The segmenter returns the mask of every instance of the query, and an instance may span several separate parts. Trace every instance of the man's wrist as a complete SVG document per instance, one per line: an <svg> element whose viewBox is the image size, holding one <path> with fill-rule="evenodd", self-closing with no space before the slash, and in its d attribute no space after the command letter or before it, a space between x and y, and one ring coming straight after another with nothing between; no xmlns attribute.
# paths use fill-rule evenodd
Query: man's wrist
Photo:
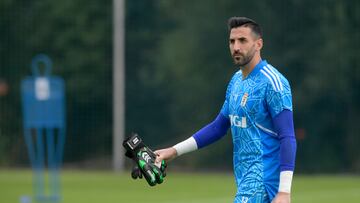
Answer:
<svg viewBox="0 0 360 203"><path fill-rule="evenodd" d="M291 192L291 188L293 175L293 171L281 171L280 174L279 188L278 192L285 193L289 193Z"/></svg>
<svg viewBox="0 0 360 203"><path fill-rule="evenodd" d="M172 147L169 148L173 150L173 156L174 158L178 156L178 152L177 152L176 148Z"/></svg>
<svg viewBox="0 0 360 203"><path fill-rule="evenodd" d="M198 148L196 141L193 137L191 137L173 146L172 148L174 148L176 152L176 156L179 156L186 153L197 150Z"/></svg>

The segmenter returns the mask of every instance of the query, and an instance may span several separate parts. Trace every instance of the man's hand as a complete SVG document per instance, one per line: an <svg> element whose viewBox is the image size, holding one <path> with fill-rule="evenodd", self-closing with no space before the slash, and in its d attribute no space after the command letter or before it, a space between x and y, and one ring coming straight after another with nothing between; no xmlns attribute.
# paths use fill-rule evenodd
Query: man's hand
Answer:
<svg viewBox="0 0 360 203"><path fill-rule="evenodd" d="M155 165L154 161L151 162L153 163L149 163L151 169L152 170L145 174L145 178L151 186L155 185L155 183L153 182L151 182L151 176L155 176L156 182L156 183L160 184L163 182L163 178L167 175L166 174L165 170L167 166L166 167L165 161L163 161L159 164L157 164ZM146 168L143 166L143 168L139 168L138 164L136 163L135 163L132 168L131 175L133 179L137 179L137 178L141 179L143 178L143 174L142 169ZM160 173L155 171L159 171L160 169ZM148 176L150 175L148 174L154 174L152 175ZM155 158L152 159L154 160ZM144 163L142 164L144 165Z"/></svg>
<svg viewBox="0 0 360 203"><path fill-rule="evenodd" d="M171 160L175 158L177 156L177 152L175 148L171 147L168 148L157 150L154 152L157 156L156 157L156 161L154 162L159 163L161 163L164 159L166 162Z"/></svg>
<svg viewBox="0 0 360 203"><path fill-rule="evenodd" d="M288 203L292 202L290 200L290 193L280 192L278 192L274 199L273 199L271 203Z"/></svg>
<svg viewBox="0 0 360 203"><path fill-rule="evenodd" d="M166 175L165 171L166 165L164 160L159 162L155 164L156 154L143 143L141 139L137 134L132 134L134 135L124 140L123 145L126 150L125 155L131 159L135 162L135 167L133 167L131 175L133 179L144 177L150 186L154 186L154 185L162 183Z"/></svg>
<svg viewBox="0 0 360 203"><path fill-rule="evenodd" d="M139 151L136 156L137 158L137 163L140 170L150 186L153 186L157 184L161 184L162 183L165 176L166 175L162 172L166 170L165 169L166 165L165 166L165 161L162 161L160 165L155 165L155 155L151 150L146 147L142 147Z"/></svg>

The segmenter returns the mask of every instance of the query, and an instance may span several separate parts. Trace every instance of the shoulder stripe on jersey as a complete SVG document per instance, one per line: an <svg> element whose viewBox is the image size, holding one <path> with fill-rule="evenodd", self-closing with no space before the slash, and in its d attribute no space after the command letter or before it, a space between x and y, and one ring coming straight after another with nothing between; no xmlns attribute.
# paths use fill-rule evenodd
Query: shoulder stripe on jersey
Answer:
<svg viewBox="0 0 360 203"><path fill-rule="evenodd" d="M280 86L279 82L276 77L276 74L275 74L271 71L269 67L265 66L264 69L272 78L273 79L275 84L276 84L276 91L279 91L280 90Z"/></svg>
<svg viewBox="0 0 360 203"><path fill-rule="evenodd" d="M267 66L272 73L275 74L276 77L278 81L280 86L280 90L283 90L283 85L279 76L279 74L277 74L274 70L275 68L269 64L267 64Z"/></svg>
<svg viewBox="0 0 360 203"><path fill-rule="evenodd" d="M283 90L283 86L278 75L268 67L266 66L263 67L264 72L262 73L265 73L266 72L269 77L268 78L274 82L275 86L273 86L275 91L279 91Z"/></svg>
<svg viewBox="0 0 360 203"><path fill-rule="evenodd" d="M271 76L268 75L264 70L260 70L261 72L262 73L269 79L272 85L274 90L278 89L277 88L274 83L273 78L272 80Z"/></svg>

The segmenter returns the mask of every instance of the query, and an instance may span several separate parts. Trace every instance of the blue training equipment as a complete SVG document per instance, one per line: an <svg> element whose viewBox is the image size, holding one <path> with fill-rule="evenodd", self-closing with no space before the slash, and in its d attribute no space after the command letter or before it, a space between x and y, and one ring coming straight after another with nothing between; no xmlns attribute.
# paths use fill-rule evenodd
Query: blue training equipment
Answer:
<svg viewBox="0 0 360 203"><path fill-rule="evenodd" d="M41 54L34 57L32 61L32 69L33 75L26 78L22 81L21 88L22 97L23 117L24 136L27 147L30 160L34 172L33 187L36 202L61 202L60 189L60 181L59 172L61 165L65 140L65 107L64 82L60 77L50 76L52 63L48 56ZM44 64L45 70L43 75L40 74L39 66L40 62ZM45 180L46 168L48 168L48 180L47 185Z"/></svg>

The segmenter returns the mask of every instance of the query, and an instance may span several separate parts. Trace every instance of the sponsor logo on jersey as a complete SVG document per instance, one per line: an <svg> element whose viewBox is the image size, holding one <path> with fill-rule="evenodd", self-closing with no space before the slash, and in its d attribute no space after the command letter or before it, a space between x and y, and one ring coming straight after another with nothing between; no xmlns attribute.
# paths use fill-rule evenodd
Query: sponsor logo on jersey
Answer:
<svg viewBox="0 0 360 203"><path fill-rule="evenodd" d="M240 117L237 115L229 115L230 119L231 125L234 126L242 128L246 128L247 126L246 117Z"/></svg>

